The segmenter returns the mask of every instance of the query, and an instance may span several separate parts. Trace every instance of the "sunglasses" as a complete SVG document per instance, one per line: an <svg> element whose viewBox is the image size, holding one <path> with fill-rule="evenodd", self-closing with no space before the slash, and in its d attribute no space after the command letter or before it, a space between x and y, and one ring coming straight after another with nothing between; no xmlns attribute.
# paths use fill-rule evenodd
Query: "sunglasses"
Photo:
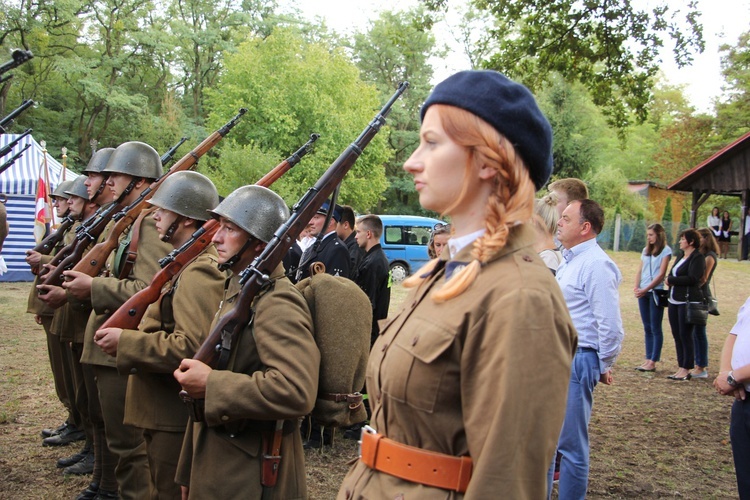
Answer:
<svg viewBox="0 0 750 500"><path fill-rule="evenodd" d="M449 226L449 224L445 223L437 223L433 226L433 230L437 230L445 228Z"/></svg>

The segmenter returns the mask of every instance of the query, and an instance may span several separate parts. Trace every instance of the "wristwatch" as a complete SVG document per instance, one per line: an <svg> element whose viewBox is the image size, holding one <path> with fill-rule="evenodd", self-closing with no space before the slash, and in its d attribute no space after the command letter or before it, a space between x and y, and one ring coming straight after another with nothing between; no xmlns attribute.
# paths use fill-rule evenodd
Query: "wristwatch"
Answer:
<svg viewBox="0 0 750 500"><path fill-rule="evenodd" d="M733 371L729 371L727 375L727 383L732 387L737 387L740 383L735 379L733 375Z"/></svg>

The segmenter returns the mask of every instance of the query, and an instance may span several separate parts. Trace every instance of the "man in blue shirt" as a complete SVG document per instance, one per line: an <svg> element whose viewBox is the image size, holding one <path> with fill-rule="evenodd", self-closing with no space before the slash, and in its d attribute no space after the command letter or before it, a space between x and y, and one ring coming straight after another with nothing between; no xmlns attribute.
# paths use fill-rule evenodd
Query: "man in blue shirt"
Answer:
<svg viewBox="0 0 750 500"><path fill-rule="evenodd" d="M565 417L558 445L558 452L562 454L559 487L559 499L564 500L585 498L587 489L589 469L589 440L588 429L593 403L593 390L598 382L613 384L611 368L620 352L624 333L620 314L618 287L622 279L620 271L615 264L597 244L596 238L603 228L604 216L602 208L593 200L580 200L569 203L558 222L557 236L563 247L563 261L557 271L556 278L561 288L578 334L578 347L573 363ZM554 463L548 475L548 490L551 494Z"/></svg>

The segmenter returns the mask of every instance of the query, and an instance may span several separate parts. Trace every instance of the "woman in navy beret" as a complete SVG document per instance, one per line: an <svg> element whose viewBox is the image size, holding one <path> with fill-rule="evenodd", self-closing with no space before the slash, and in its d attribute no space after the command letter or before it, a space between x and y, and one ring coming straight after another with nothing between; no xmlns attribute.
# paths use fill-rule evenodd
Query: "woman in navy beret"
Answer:
<svg viewBox="0 0 750 500"><path fill-rule="evenodd" d="M552 129L528 89L495 71L463 71L437 85L421 110L420 144L403 166L413 177L421 206L451 218L453 232L445 250L404 283L412 289L399 310L381 323L380 335L371 352L366 381L373 410L370 425L363 430L361 455L340 487L339 498L542 498L547 494L546 477L561 429L576 337L560 288L533 248L537 236L531 223L535 191L547 183L552 167Z"/></svg>

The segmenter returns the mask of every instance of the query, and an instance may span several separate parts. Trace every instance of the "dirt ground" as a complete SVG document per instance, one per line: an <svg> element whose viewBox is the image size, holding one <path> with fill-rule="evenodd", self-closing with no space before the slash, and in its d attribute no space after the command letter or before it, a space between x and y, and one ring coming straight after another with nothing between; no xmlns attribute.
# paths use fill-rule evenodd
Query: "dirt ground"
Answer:
<svg viewBox="0 0 750 500"><path fill-rule="evenodd" d="M588 498L737 498L728 429L731 400L716 394L711 385L717 369L723 340L735 321L737 311L750 293L750 263L721 260L716 273L716 293L722 315L708 320L710 379L676 383L665 378L677 369L674 345L666 317L664 321L665 338L662 360L654 374L633 371L643 359L643 331L632 291L638 255L634 253L612 254L623 275L620 302L626 334L623 351L615 367L615 386L597 386L591 426L591 472ZM25 312L29 283L0 283L0 479L0 499L45 499L72 498L88 484L87 477L64 477L55 466L56 459L76 452L78 447L46 448L41 446L40 429L59 425L64 417L63 409L54 394L43 332ZM345 463L355 456L356 444L338 437L333 447L323 452L308 451L308 481L311 498L332 499L348 467ZM394 289L393 304L398 303L405 296L402 289Z"/></svg>

